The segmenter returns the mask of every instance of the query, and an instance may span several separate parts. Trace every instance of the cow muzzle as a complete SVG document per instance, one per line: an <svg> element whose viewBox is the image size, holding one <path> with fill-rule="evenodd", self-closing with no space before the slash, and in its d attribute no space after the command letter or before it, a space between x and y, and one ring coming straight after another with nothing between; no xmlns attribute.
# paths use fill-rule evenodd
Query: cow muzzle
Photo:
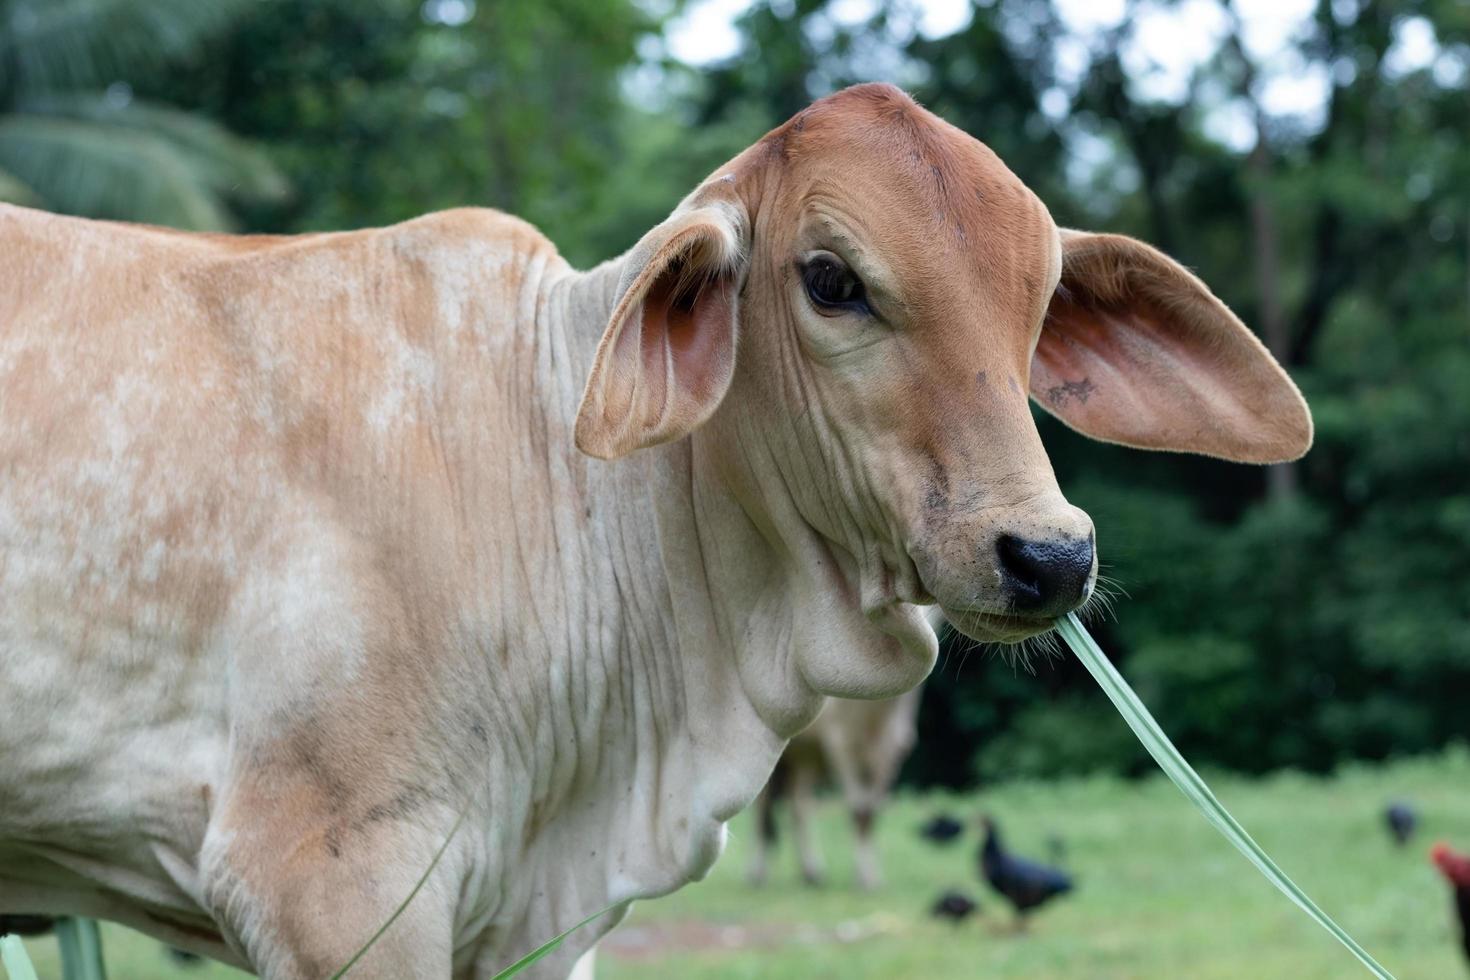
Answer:
<svg viewBox="0 0 1470 980"><path fill-rule="evenodd" d="M1013 643L1049 629L1056 618L1083 605L1090 597L1096 582L1097 560L1094 531L1090 517L1055 494L1040 502L975 515L963 530L952 525L931 527L928 546L911 550L926 592L933 596L953 624L975 639Z"/></svg>

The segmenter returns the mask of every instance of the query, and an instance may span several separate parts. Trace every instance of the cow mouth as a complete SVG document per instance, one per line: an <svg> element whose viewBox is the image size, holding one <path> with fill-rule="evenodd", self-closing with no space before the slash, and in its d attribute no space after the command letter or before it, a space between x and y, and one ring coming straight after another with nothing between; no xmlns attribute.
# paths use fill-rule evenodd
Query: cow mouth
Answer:
<svg viewBox="0 0 1470 980"><path fill-rule="evenodd" d="M937 605L950 625L969 638L983 643L1018 644L1052 629L1056 623L1053 617L1025 615L1008 608L1003 611L993 611L972 605L951 605L938 598L924 574L925 564L910 551L905 553L910 557L923 605Z"/></svg>
<svg viewBox="0 0 1470 980"><path fill-rule="evenodd" d="M941 606L946 619L960 632L977 641L1010 644L1019 643L1051 629L1054 624L1052 619L993 613L976 610L952 609Z"/></svg>

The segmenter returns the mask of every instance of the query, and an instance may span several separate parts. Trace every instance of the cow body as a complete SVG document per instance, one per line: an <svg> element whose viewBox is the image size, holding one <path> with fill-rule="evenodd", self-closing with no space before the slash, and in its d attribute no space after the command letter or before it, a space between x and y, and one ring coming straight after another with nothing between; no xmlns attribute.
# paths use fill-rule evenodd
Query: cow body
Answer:
<svg viewBox="0 0 1470 980"><path fill-rule="evenodd" d="M933 665L937 640L919 607L933 604L971 638L1006 642L1036 634L1089 596L1096 566L1090 519L1061 496L1028 410L1027 389L1070 424L1101 439L1257 461L1300 456L1312 435L1304 402L1258 341L1194 277L1131 239L1057 230L1041 202L983 146L887 86L858 86L814 105L714 174L624 256L585 273L571 270L534 228L494 212L452 211L386 229L279 239L200 236L0 209L0 912L102 915L281 980L331 976L377 932L428 872L420 891L353 969L359 977L488 977L530 948L608 907L529 976L562 976L635 898L661 894L704 874L719 852L727 819L757 795L787 738L810 722L826 697L889 698L915 686Z"/></svg>
<svg viewBox="0 0 1470 980"><path fill-rule="evenodd" d="M608 315L616 275L574 276L534 229L493 212L454 212L379 231L279 240L217 240L3 209L0 222L6 268L0 306L0 689L0 910L92 913L236 963L312 976L340 965L408 892L463 808L471 812L425 896L430 935L445 931L459 963L495 967L609 903L668 890L706 870L720 847L722 822L752 797L779 749L780 735L738 698L737 664L692 593L698 582L686 446L605 464L566 450L592 347ZM340 925L341 946L289 955L292 906L328 884L373 898ZM776 706L797 718L816 703Z"/></svg>

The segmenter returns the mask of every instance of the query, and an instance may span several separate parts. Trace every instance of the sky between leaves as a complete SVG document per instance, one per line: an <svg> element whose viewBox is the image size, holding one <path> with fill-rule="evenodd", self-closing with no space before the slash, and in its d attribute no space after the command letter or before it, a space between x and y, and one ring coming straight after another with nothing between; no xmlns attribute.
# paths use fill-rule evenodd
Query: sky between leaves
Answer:
<svg viewBox="0 0 1470 980"><path fill-rule="evenodd" d="M1270 116L1294 118L1304 130L1317 129L1331 84L1351 82L1351 65L1329 65L1307 60L1293 42L1310 30L1314 0L1236 0L1245 48L1258 65L1258 98ZM1127 26L1123 57L1137 94L1144 99L1178 103L1185 98L1193 71L1217 52L1230 30L1229 14L1220 0L1141 0ZM651 58L665 52L690 65L714 64L737 53L742 41L734 21L752 5L752 0L692 0L686 10L668 24L662 39L652 41L644 53ZM1057 120L1067 115L1075 88L1085 74L1100 35L1124 25L1126 0L1058 0L1056 5L1071 31L1057 49L1060 86L1043 94L1042 109ZM1445 87L1461 84L1470 73L1470 51L1442 49L1428 20L1409 16L1398 23L1386 67L1396 75L1431 67L1437 82ZM897 18L896 31L933 38L960 30L970 21L970 0L909 0L910 16ZM1224 97L1205 116L1208 135L1240 152L1254 144L1254 126L1248 106ZM834 0L829 15L837 24L858 24L870 18L883 0ZM1348 19L1365 0L1334 0L1333 7ZM661 0L642 0L657 9ZM470 0L440 0L464 5Z"/></svg>

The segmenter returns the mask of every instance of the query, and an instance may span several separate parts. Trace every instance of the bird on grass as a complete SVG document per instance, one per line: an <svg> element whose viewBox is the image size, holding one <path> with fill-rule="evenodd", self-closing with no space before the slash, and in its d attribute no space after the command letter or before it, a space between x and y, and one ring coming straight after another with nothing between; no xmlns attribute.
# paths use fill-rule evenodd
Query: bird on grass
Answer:
<svg viewBox="0 0 1470 980"><path fill-rule="evenodd" d="M1418 817L1416 810L1407 802L1401 800L1392 802L1385 810L1384 819L1390 833L1398 845L1402 846L1406 844L1414 834L1417 827Z"/></svg>
<svg viewBox="0 0 1470 980"><path fill-rule="evenodd" d="M1024 930L1027 916L1034 910L1058 896L1071 891L1074 885L1071 877L1061 870L1011 854L1004 849L996 822L986 815L981 822L986 834L980 853L980 863L982 875L992 888L1006 899L1016 911L1018 929Z"/></svg>
<svg viewBox="0 0 1470 980"><path fill-rule="evenodd" d="M1431 849L1431 858L1442 874L1452 886L1460 929L1461 944L1467 960L1470 960L1470 857L1453 851L1447 844L1440 842Z"/></svg>
<svg viewBox="0 0 1470 980"><path fill-rule="evenodd" d="M956 890L944 891L931 908L930 913L934 918L948 919L957 925L979 909L979 904L968 896Z"/></svg>
<svg viewBox="0 0 1470 980"><path fill-rule="evenodd" d="M943 845L949 844L961 835L964 829L964 824L959 820L947 814L937 814L920 827L920 836L932 843Z"/></svg>

